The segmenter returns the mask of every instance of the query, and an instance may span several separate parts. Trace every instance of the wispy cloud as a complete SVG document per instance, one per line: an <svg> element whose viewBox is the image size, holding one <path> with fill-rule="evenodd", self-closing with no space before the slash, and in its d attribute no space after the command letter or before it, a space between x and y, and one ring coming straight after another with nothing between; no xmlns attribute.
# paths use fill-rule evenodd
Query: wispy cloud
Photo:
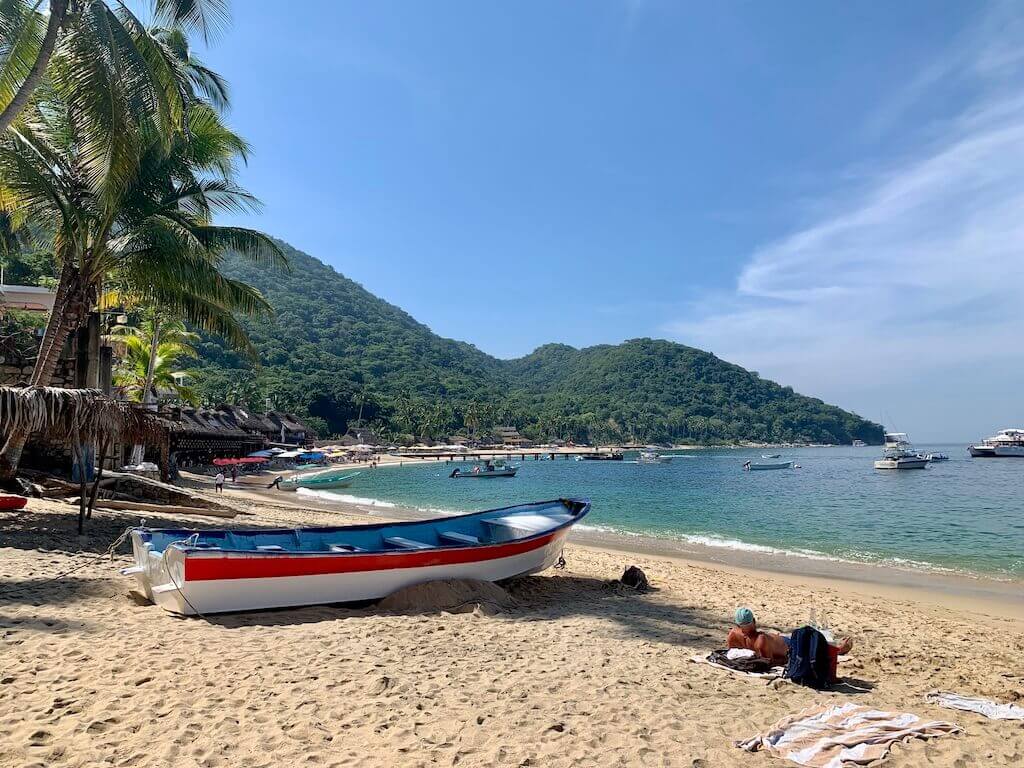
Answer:
<svg viewBox="0 0 1024 768"><path fill-rule="evenodd" d="M914 84L915 92L940 89L951 78L970 86L966 107L937 127L933 123L914 154L858 174L857 193L838 194L812 224L754 252L740 272L734 293L708 301L667 329L672 335L815 393L850 398L877 414L885 404L876 402L879 378L885 380L891 407L899 407L912 387L925 397L954 397L959 393L942 391L942 377L970 370L979 371L978 398L1017 403L1019 385L1005 386L1008 376L1019 382L1024 374L1024 137L1024 59L1019 44L1024 23L1021 6L1000 5ZM1000 419L975 410L970 419ZM961 387L962 375L947 378Z"/></svg>

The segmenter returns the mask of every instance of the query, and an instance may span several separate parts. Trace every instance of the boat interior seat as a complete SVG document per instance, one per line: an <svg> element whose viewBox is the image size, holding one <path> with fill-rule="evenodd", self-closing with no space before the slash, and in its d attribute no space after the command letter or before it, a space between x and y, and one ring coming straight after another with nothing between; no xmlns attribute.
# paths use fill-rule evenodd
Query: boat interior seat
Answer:
<svg viewBox="0 0 1024 768"><path fill-rule="evenodd" d="M478 545L481 543L479 537L461 533L454 531L443 531L438 534L441 540L453 543L467 545Z"/></svg>
<svg viewBox="0 0 1024 768"><path fill-rule="evenodd" d="M397 536L387 537L383 539L384 543L395 548L406 549L427 549L432 548L432 545L419 541Z"/></svg>
<svg viewBox="0 0 1024 768"><path fill-rule="evenodd" d="M333 543L327 545L330 552L362 552L366 550L344 543Z"/></svg>

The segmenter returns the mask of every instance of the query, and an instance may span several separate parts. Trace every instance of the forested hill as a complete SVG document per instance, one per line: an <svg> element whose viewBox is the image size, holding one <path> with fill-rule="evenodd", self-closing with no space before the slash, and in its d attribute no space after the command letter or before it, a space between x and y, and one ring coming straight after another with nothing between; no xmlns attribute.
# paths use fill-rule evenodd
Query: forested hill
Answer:
<svg viewBox="0 0 1024 768"><path fill-rule="evenodd" d="M275 406L310 415L321 433L341 433L358 415L390 434L441 437L459 431L485 431L498 424L512 424L534 439L555 438L600 441L630 440L691 442L780 441L849 442L856 437L875 444L881 440L882 427L819 400L805 397L705 352L672 342L643 339L579 350L565 345L547 344L526 357L508 361L492 358L469 344L439 337L404 311L380 299L312 257L279 242L291 262L291 273L267 273L237 259L230 260L224 271L259 288L275 308L276 318L247 324L263 364L257 368L213 338L202 342L199 385L207 402L243 402L259 408L269 398Z"/></svg>

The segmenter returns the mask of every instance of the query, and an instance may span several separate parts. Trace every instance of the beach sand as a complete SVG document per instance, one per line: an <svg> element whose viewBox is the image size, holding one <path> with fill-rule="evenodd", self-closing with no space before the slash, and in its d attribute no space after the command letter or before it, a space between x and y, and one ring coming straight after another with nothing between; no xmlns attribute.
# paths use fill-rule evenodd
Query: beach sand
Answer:
<svg viewBox="0 0 1024 768"><path fill-rule="evenodd" d="M186 619L128 597L129 580L116 572L129 558L90 558L80 552L100 553L137 515L97 511L84 541L75 536L75 507L33 499L25 513L0 513L0 766L43 766L760 766L788 764L762 754L744 754L732 744L815 702L852 701L959 723L967 734L897 746L887 766L1015 766L1024 762L1024 726L926 705L923 694L936 688L1018 702L1024 699L1024 624L1018 616L998 617L998 601L967 608L960 602L945 603L942 592L879 590L869 583L804 579L674 558L572 545L566 549L567 568L520 580L509 588L519 606L503 613L391 615L332 606ZM840 674L864 692L820 693L795 685L740 678L688 660L694 654L722 646L732 612L740 604L753 608L765 626L786 630L806 621L811 606L826 610L833 629L856 638L854 652L840 664ZM368 519L362 514L293 506L230 493L225 498L253 515L236 518L231 524L331 524ZM644 569L656 590L642 596L607 585L631 563ZM147 517L149 525L218 526L216 519ZM48 579L75 567L79 570L54 582Z"/></svg>

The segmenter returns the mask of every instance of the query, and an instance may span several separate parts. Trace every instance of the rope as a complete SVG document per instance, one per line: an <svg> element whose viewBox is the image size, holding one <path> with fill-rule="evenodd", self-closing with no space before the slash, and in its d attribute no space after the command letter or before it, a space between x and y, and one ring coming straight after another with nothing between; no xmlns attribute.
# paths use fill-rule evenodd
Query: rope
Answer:
<svg viewBox="0 0 1024 768"><path fill-rule="evenodd" d="M194 611L195 615L205 620L208 620L206 616L198 610L194 604L192 604L175 578L172 569L166 560L166 554L169 548L174 544L193 545L198 543L199 533L197 532L184 539L169 543L164 549L164 562L169 578L171 582L187 605Z"/></svg>
<svg viewBox="0 0 1024 768"><path fill-rule="evenodd" d="M39 582L27 584L16 585L0 590L0 596L14 594L24 590L31 589L60 580L104 558L109 556L112 562L117 547L127 539L133 527L127 527L108 547L105 551L87 559L83 562L63 572Z"/></svg>

